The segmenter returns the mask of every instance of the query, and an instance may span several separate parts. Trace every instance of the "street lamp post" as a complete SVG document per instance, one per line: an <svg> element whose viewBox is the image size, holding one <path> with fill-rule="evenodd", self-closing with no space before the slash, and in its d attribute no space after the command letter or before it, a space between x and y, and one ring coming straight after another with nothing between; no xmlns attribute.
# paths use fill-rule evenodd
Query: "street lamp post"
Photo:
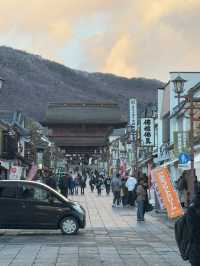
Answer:
<svg viewBox="0 0 200 266"><path fill-rule="evenodd" d="M176 92L178 99L178 105L180 105L180 98L184 98L188 103L189 101L189 107L186 109L190 111L190 141L191 155L190 153L191 159L191 170L194 171L194 108L193 95L194 94L190 93L187 95L181 96L182 92L183 94L184 85L186 81L187 80L185 80L179 76L175 79L171 81L174 83L175 94Z"/></svg>
<svg viewBox="0 0 200 266"><path fill-rule="evenodd" d="M185 80L179 76L178 76L173 80L172 81L174 84L175 93L177 94L178 102L178 107L180 104L180 100L182 92L183 94L184 85L186 81L187 80Z"/></svg>

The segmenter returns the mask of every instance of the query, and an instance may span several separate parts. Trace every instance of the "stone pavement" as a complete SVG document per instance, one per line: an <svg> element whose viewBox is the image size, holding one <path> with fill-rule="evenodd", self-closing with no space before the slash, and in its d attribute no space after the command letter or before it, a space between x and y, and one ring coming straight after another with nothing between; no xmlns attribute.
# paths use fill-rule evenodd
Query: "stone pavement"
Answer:
<svg viewBox="0 0 200 266"><path fill-rule="evenodd" d="M87 214L87 227L77 235L73 236L65 236L61 235L60 231L28 230L0 230L0 266L49 266L53 265L60 266L97 266L101 265L106 266L123 266L127 265L136 266L143 266L147 265L156 266L180 266L189 265L180 258L174 238L174 231L160 221L160 219L147 213L145 222L137 223L136 218L136 210L131 208L111 208L112 196L101 195L99 198L95 192L86 191L85 196L75 196L70 198L78 201L86 208Z"/></svg>

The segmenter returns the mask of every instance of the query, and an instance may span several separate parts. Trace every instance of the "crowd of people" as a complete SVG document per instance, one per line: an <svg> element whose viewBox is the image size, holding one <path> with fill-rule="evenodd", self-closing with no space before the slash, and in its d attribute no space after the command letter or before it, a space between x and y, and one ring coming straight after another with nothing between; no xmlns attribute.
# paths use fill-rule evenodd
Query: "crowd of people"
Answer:
<svg viewBox="0 0 200 266"><path fill-rule="evenodd" d="M126 174L122 176L118 173L110 178L104 171L99 172L96 170L87 169L82 171L71 170L62 175L58 177L50 170L46 170L42 172L43 173L39 172L35 179L45 183L52 188L59 191L63 196L67 197L70 195L78 195L79 193L84 196L86 185L88 184L92 193L96 192L98 196L102 196L102 191L105 190L106 195L109 195L112 190L113 196L113 201L112 208L135 206L137 201L137 221L144 221L144 213L150 207L148 196L148 179L146 175L143 175L139 177L135 177L127 172Z"/></svg>
<svg viewBox="0 0 200 266"><path fill-rule="evenodd" d="M145 174L141 175L132 175L128 173L121 175L118 173L111 177L107 176L104 171L98 172L97 170L93 171L90 168L81 172L77 171L71 171L67 172L58 178L51 170L46 170L37 174L34 180L39 180L56 190L59 190L61 194L67 197L70 195L78 195L79 193L84 196L86 184L88 184L92 193L96 192L98 196L101 196L103 190L105 190L105 194L109 195L112 190L113 196L113 200L112 207L115 208L122 207L137 206L137 221L144 221L145 212L152 210L153 206L149 203L148 190L148 178ZM186 239L182 236L184 244L179 247L181 251L184 251L188 258L183 258L190 261L191 265L196 266L200 265L199 263L200 259L200 231L199 227L200 219L200 185L196 179L195 193L195 197L191 205L185 206L187 203L187 194L184 192L187 191L187 184L185 179L182 175L177 182L177 188L182 206L187 207L187 211L185 213L187 224L187 232L187 246L186 243Z"/></svg>
<svg viewBox="0 0 200 266"><path fill-rule="evenodd" d="M46 169L43 171L38 171L38 173L35 178L35 180L40 181L44 183L54 189L60 191L60 193L66 197L68 197L68 195L77 195L79 194L84 195L87 182L88 179L89 181L89 185L92 192L96 191L99 196L100 196L102 191L105 187L105 189L108 196L110 193L110 189L111 179L110 177L106 177L104 172L100 172L100 174L96 169L94 172L90 169L85 170L81 171L71 170L63 174L58 177L53 171Z"/></svg>
<svg viewBox="0 0 200 266"><path fill-rule="evenodd" d="M113 207L119 207L123 206L124 207L133 206L133 207L137 204L137 221L144 221L144 216L145 212L150 210L153 206L149 203L148 190L148 177L145 175L139 176L141 177L136 177L127 173L122 178L118 172L115 177L113 177L111 181L111 186L113 194Z"/></svg>

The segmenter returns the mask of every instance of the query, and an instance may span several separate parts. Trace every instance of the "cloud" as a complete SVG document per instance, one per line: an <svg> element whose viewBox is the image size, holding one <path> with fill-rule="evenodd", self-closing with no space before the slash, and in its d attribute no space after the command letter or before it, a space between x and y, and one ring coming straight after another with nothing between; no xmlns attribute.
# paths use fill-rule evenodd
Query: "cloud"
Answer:
<svg viewBox="0 0 200 266"><path fill-rule="evenodd" d="M198 11L200 7L200 0L142 0L138 1L134 0L117 1L113 0L31 0L1 0L0 19L0 40L2 44L9 45L42 55L45 57L68 64L65 52L61 56L61 51L67 51L67 45L75 41L79 43L79 48L81 49L80 68L92 71L100 71L113 73L129 77L136 76L144 76L165 79L169 70L198 70L200 66L196 59L199 55L199 51L198 44L200 40L198 26L200 22ZM98 16L98 30L93 30L91 24ZM73 54L77 55L75 49Z"/></svg>
<svg viewBox="0 0 200 266"><path fill-rule="evenodd" d="M131 77L135 76L138 74L136 68L133 64L133 62L130 62L130 52L131 50L133 54L134 52L132 42L130 38L126 35L120 37L111 49L110 53L106 59L105 60L104 65L102 69L103 72L111 72L118 75L123 74L124 76Z"/></svg>

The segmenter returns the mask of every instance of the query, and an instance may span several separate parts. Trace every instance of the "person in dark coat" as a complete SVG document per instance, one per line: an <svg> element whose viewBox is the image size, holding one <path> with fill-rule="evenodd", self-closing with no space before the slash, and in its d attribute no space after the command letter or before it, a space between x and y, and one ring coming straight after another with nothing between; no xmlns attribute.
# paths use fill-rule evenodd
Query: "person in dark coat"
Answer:
<svg viewBox="0 0 200 266"><path fill-rule="evenodd" d="M45 177L45 184L54 189L57 190L57 184L55 176L54 177L53 172L49 172L49 175Z"/></svg>
<svg viewBox="0 0 200 266"><path fill-rule="evenodd" d="M123 207L127 206L128 202L128 188L126 186L127 179L126 177L122 177L121 181L122 183L122 191L121 189L122 193L122 203Z"/></svg>
<svg viewBox="0 0 200 266"><path fill-rule="evenodd" d="M199 190L191 205L188 209L187 213L188 225L189 230L190 228L190 233L191 247L189 255L189 260L192 266L200 266L200 192Z"/></svg>
<svg viewBox="0 0 200 266"><path fill-rule="evenodd" d="M79 176L81 191L81 195L84 195L84 191L86 186L86 178L85 177L80 175L81 174L78 174Z"/></svg>
<svg viewBox="0 0 200 266"><path fill-rule="evenodd" d="M101 175L97 180L96 187L98 196L102 195L101 194L103 183L103 179Z"/></svg>
<svg viewBox="0 0 200 266"><path fill-rule="evenodd" d="M75 185L74 192L75 190L75 195L78 195L78 191L79 183L80 183L78 173L77 176L76 176L74 181Z"/></svg>
<svg viewBox="0 0 200 266"><path fill-rule="evenodd" d="M116 176L113 177L111 181L111 186L113 194L113 203L112 207L118 207L120 206L121 196L121 190L122 184L120 176L119 172L118 174L117 172Z"/></svg>
<svg viewBox="0 0 200 266"><path fill-rule="evenodd" d="M90 188L92 193L94 191L95 183L95 177L92 175L89 182Z"/></svg>
<svg viewBox="0 0 200 266"><path fill-rule="evenodd" d="M111 183L111 179L109 176L105 178L104 183L106 191L106 194L109 195L110 193Z"/></svg>
<svg viewBox="0 0 200 266"><path fill-rule="evenodd" d="M59 180L59 185L60 191L63 196L68 197L69 180L69 177L66 173L65 175L61 176Z"/></svg>
<svg viewBox="0 0 200 266"><path fill-rule="evenodd" d="M74 195L75 182L74 179L73 174L74 173L70 172L69 177L69 190L71 195Z"/></svg>

